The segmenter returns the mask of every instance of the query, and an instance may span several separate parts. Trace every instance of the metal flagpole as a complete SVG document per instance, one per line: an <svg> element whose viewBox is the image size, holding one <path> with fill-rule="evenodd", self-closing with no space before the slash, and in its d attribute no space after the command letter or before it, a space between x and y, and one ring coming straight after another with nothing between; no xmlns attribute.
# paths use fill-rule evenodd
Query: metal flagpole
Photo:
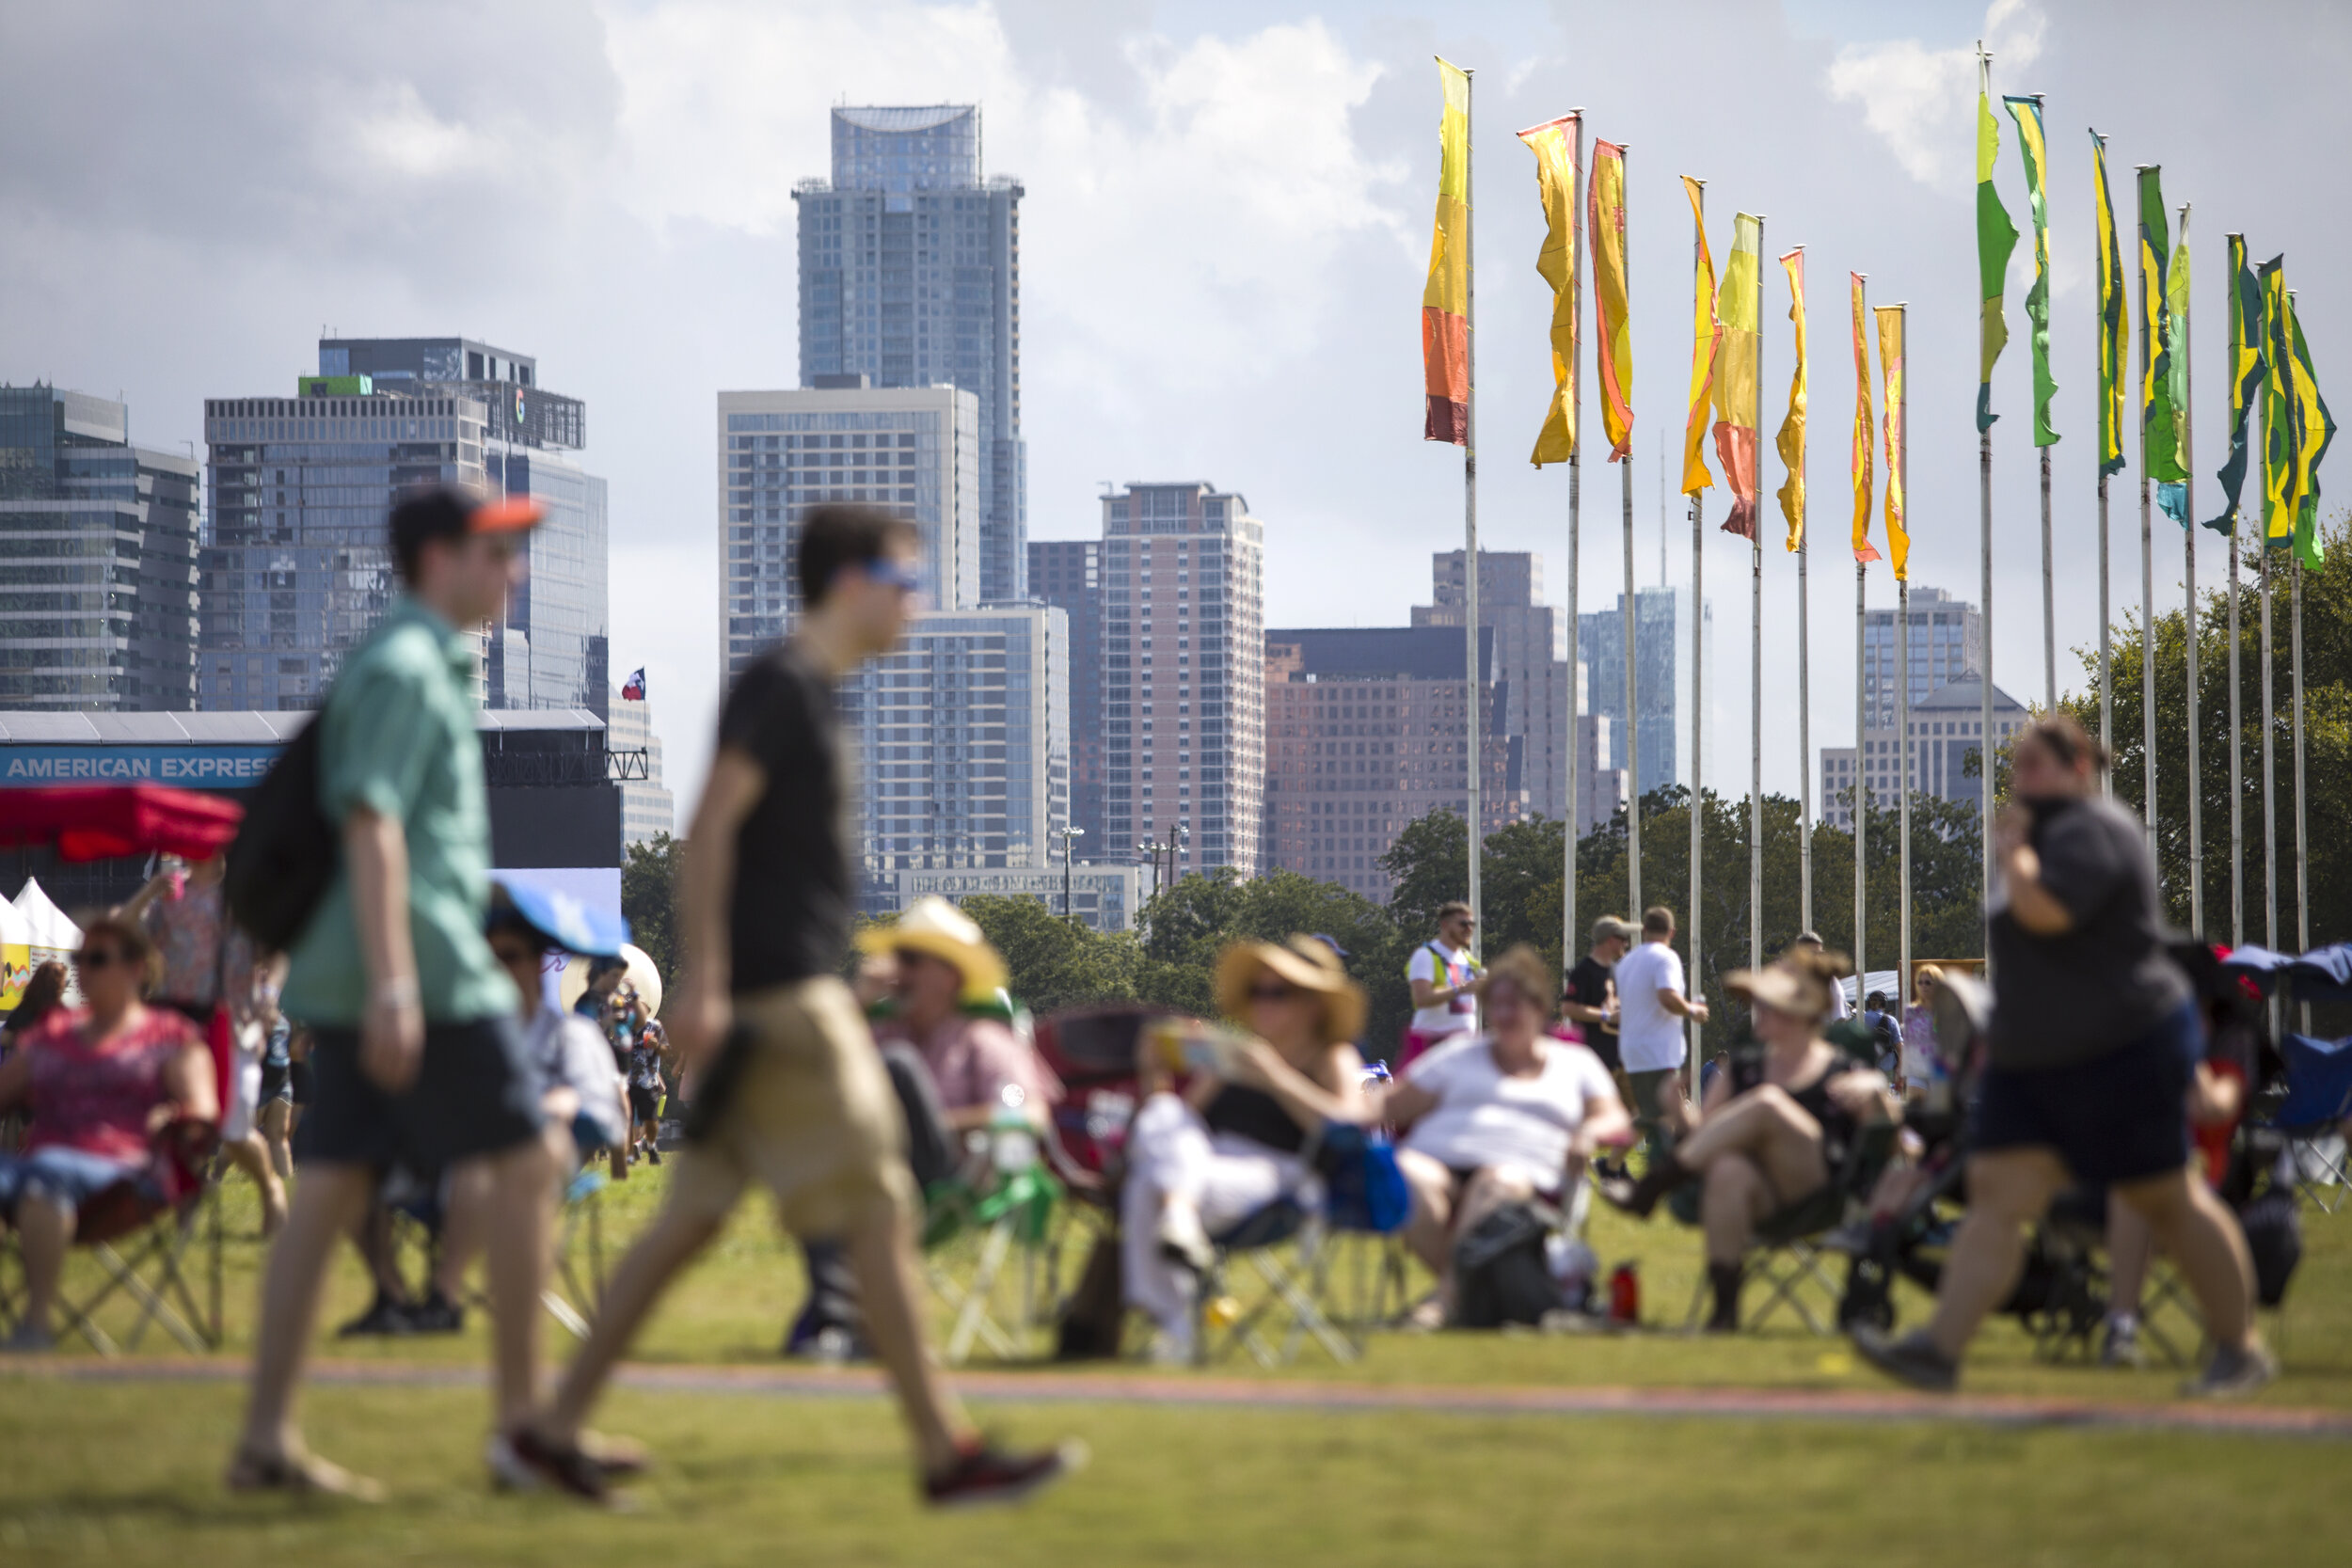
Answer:
<svg viewBox="0 0 2352 1568"><path fill-rule="evenodd" d="M2244 859L2245 853L2242 761L2240 578L2239 518L2233 506L2231 516L2227 597L2229 638L2229 684L2232 945L2241 946L2245 941ZM2234 299L2238 282L2233 268L2230 285ZM2229 373L2234 378L2237 372L2233 362Z"/></svg>
<svg viewBox="0 0 2352 1568"><path fill-rule="evenodd" d="M1701 905L1703 887L1703 747L1704 743L1703 584L1703 489L1690 494L1690 514L1693 540L1692 610L1692 782L1689 799L1690 832L1688 924L1689 972L1686 993L1693 998L1703 993ZM1686 1092L1695 1103L1700 1097L1697 1082L1702 1029L1695 1019L1688 1022L1690 1038L1686 1063ZM1695 290L1703 235L1704 182L1700 182L1699 207L1693 243L1693 271Z"/></svg>
<svg viewBox="0 0 2352 1568"><path fill-rule="evenodd" d="M1855 564L1856 579L1855 743L1851 807L1854 891L1853 960L1856 981L1854 1014L1859 1016L1867 990L1867 879L1866 849L1867 816L1867 698L1865 669L1867 655L1867 563L1858 558ZM1866 324L1875 319L1865 309L1859 319ZM1866 275L1853 274L1858 284L1866 281ZM1862 373L1867 377L1867 344Z"/></svg>
<svg viewBox="0 0 2352 1568"><path fill-rule="evenodd" d="M1763 373L1762 325L1764 320L1761 303L1764 214L1756 214L1757 241L1754 293L1757 344L1756 374L1752 389L1752 427L1755 432L1755 481L1758 505L1751 520L1752 586L1751 736L1752 769L1749 820L1750 852L1749 899L1750 907L1750 968L1762 966L1762 929L1761 706L1762 686L1761 630L1762 599L1761 440L1761 388Z"/></svg>
<svg viewBox="0 0 2352 1568"><path fill-rule="evenodd" d="M1982 941L1989 958L1990 947L1989 925L1993 909L1993 812L1994 769L1992 667L1994 647L1992 552L1992 445L1989 425L1980 433L1980 610L1985 668L1979 672L1980 711L1979 755L1980 774L1980 920L1986 924ZM1908 773L1911 744L1905 724L1904 752ZM1909 627L1906 620L1903 638L1907 648ZM1980 319L1987 308L1980 301Z"/></svg>
<svg viewBox="0 0 2352 1568"><path fill-rule="evenodd" d="M1581 455L1583 434L1581 416L1581 255L1572 255L1568 280L1574 348L1570 368L1570 415L1574 436L1568 461L1569 474L1566 595L1571 657L1565 673L1568 711L1565 795L1564 805L1564 966L1573 962L1576 951L1578 852L1580 821L1581 676L1583 670L1579 631ZM1569 111L1576 122L1571 217L1572 236L1582 223L1585 188L1582 108Z"/></svg>
<svg viewBox="0 0 2352 1568"><path fill-rule="evenodd" d="M2289 561L2291 663L2293 720L2297 954L2310 951L2306 804L2306 763L2302 631L2302 562L2298 552ZM2311 1028L2310 1004L2301 1003L2299 1028L2308 1035Z"/></svg>
<svg viewBox="0 0 2352 1568"><path fill-rule="evenodd" d="M1811 930L1814 926L1813 876L1811 850L1813 759L1809 735L1809 584L1807 572L1810 529L1800 531L1797 566L1799 575L1798 628L1800 800L1799 838L1801 901L1800 930ZM1804 493L1805 475L1802 465L1796 478L1800 498Z"/></svg>
<svg viewBox="0 0 2352 1568"><path fill-rule="evenodd" d="M2185 397L2180 410L2182 420L2180 465L2185 475L2183 521L2185 568L2185 695L2187 732L2190 932L2193 939L2202 942L2204 935L2200 703L2201 663L2199 609L2196 571L2196 521L2193 447L2193 361L2188 317L2185 315L2175 325L2174 353L2182 356ZM2179 249L2185 256L2191 206L2184 203L2180 209Z"/></svg>
<svg viewBox="0 0 2352 1568"><path fill-rule="evenodd" d="M2151 858L2155 858L2157 812L2156 788L2154 668L2157 643L2153 624L2153 544L2151 515L2151 483L2146 408L2143 402L2139 420L2139 505L2142 578L2142 621L2141 689L2143 726L2144 836ZM2146 287L2146 244L2138 245L2137 279L2142 358L2153 368L2156 346L2153 338ZM2142 174L2159 166L2135 166L2135 174Z"/></svg>
<svg viewBox="0 0 2352 1568"><path fill-rule="evenodd" d="M1641 807L1636 646L1637 604L1635 577L1632 462L1629 438L1628 453L1621 463L1624 589L1620 618L1623 630L1626 734L1622 743L1628 786L1628 853L1629 915L1638 925L1644 913L1641 864ZM1629 288L1629 223L1626 224L1621 250ZM1620 164L1629 153L1629 147L1619 144Z"/></svg>
<svg viewBox="0 0 2352 1568"><path fill-rule="evenodd" d="M1897 724L1899 853L1899 863L1900 899L1898 974L1893 1003L1899 1013L1907 1004L1910 993L1912 939L1911 806L1913 760L1908 684L1909 615L1907 579L1899 578L1899 605L1896 629L1898 721ZM1899 437L1893 459L1899 486L1907 503L1907 393L1909 377L1907 359L1907 302L1898 302L1899 338L1906 369L1898 391L1897 424Z"/></svg>
<svg viewBox="0 0 2352 1568"><path fill-rule="evenodd" d="M2112 700L2113 670L2111 645L2109 497L2109 474L2104 461L2103 436L2097 499L2099 559L2099 646L2100 746L2111 759L2114 752ZM2112 767L2102 772L2103 793L2109 799L2114 794ZM2120 377L2125 372L2120 356L2113 372ZM2102 350L2104 354L2105 317L2101 316ZM2104 361L2101 396L2106 397Z"/></svg>
<svg viewBox="0 0 2352 1568"><path fill-rule="evenodd" d="M2045 676L2045 715L2055 712L2057 692L2054 624L2054 577L2052 545L2052 468L2050 446L2041 446L2039 466L2042 548L2043 632ZM1993 736L1987 721L1980 759L1989 778L1993 769ZM2038 108L2042 103L2043 94L2032 94Z"/></svg>
<svg viewBox="0 0 2352 1568"><path fill-rule="evenodd" d="M2264 944L2277 951L2280 947L2277 908L2277 853L2273 727L2275 706L2273 666L2271 554L2265 520L2260 556L2261 619L2260 641L2262 704L2261 721L2264 824L2264 878L2265 910ZM2267 411L2265 407L2263 451L2267 452Z"/></svg>
<svg viewBox="0 0 2352 1568"><path fill-rule="evenodd" d="M1465 70L1464 260L1465 263L1465 583L1467 770L1468 897L1474 925L1470 946L1474 958L1479 953L1484 934L1481 865L1483 845L1482 758L1480 702L1483 692L1479 662L1478 554L1476 507L1474 327L1474 121L1470 111L1474 100L1474 71Z"/></svg>

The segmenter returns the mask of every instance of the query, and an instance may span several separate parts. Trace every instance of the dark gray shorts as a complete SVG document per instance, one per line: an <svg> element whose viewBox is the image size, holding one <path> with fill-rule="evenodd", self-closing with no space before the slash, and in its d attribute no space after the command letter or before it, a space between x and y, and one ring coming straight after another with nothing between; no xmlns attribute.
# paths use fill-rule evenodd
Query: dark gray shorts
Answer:
<svg viewBox="0 0 2352 1568"><path fill-rule="evenodd" d="M536 1136L542 1124L537 1078L514 1019L493 1019L427 1025L421 1071L408 1090L395 1097L383 1091L359 1069L358 1031L326 1025L313 1029L314 1047L308 1060L313 1081L310 1102L295 1132L294 1149L296 1161L365 1165L380 1170L397 1163L428 1178L463 1160L500 1152Z"/></svg>

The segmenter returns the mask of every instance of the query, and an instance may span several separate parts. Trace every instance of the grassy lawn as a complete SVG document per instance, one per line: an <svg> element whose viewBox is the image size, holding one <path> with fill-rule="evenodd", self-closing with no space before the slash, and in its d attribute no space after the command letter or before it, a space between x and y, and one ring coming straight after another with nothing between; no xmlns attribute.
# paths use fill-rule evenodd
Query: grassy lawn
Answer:
<svg viewBox="0 0 2352 1568"><path fill-rule="evenodd" d="M914 1512L896 1422L880 1401L621 1391L601 1420L651 1440L663 1460L642 1517L613 1520L485 1493L477 1464L484 1398L472 1388L325 1386L307 1404L316 1446L392 1483L394 1505L360 1514L222 1497L215 1483L238 1399L230 1385L0 1379L0 1562L580 1561L582 1556L734 1560L1031 1562L1067 1552L1104 1561L1554 1562L1569 1552L1624 1552L1647 1561L1822 1561L1856 1550L1917 1562L2302 1561L2340 1531L2330 1482L2346 1462L2342 1445L2177 1433L1989 1429L1944 1424L1337 1413L992 1400L981 1417L1014 1438L1083 1435L1097 1453L1093 1471L1033 1511L942 1521ZM1603 1213L1591 1237L1603 1260L1640 1263L1650 1332L1625 1335L1376 1336L1363 1363L1341 1369L1315 1358L1263 1377L1404 1384L1878 1387L1837 1342L1781 1326L1731 1340L1680 1335L1696 1269L1695 1235L1664 1220L1638 1227ZM761 1211L749 1208L662 1307L637 1353L645 1361L768 1363L800 1289L798 1268ZM2352 1409L2352 1217L2307 1213L2307 1257L2286 1309L2265 1323L2289 1370L2265 1402ZM2014 1325L1991 1329L1968 1369L1969 1390L2132 1402L2169 1398L2177 1371L2112 1372L2041 1362ZM257 1246L249 1188L229 1187L226 1284L231 1359L249 1350ZM337 1341L324 1348L346 1358L481 1366L485 1323L453 1339ZM604 1200L608 1240L630 1235L658 1202L660 1173L642 1171ZM360 1272L346 1259L335 1275L330 1323L365 1304ZM550 1354L569 1350L550 1323Z"/></svg>

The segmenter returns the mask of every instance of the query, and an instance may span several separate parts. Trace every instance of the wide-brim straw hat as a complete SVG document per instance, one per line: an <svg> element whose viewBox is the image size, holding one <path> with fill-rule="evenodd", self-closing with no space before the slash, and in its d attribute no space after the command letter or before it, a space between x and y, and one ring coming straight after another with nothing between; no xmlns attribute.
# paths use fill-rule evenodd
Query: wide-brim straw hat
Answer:
<svg viewBox="0 0 2352 1568"><path fill-rule="evenodd" d="M1793 1017L1820 1020L1832 1009L1828 986L1817 977L1778 962L1756 970L1733 971L1723 981L1728 993L1747 997Z"/></svg>
<svg viewBox="0 0 2352 1568"><path fill-rule="evenodd" d="M1006 964L975 922L946 899L933 895L916 899L893 925L872 927L860 933L857 945L867 953L880 954L914 951L936 958L953 966L962 977L962 1001L973 1002L991 1000L1007 982Z"/></svg>
<svg viewBox="0 0 2352 1568"><path fill-rule="evenodd" d="M1361 1034L1368 1010L1364 992L1348 974L1330 943L1311 935L1295 934L1283 943L1240 942L1228 947L1219 958L1215 992L1220 1012L1236 1021L1248 1021L1248 990L1261 973L1270 973L1289 984L1323 998L1324 1031L1327 1043L1352 1042Z"/></svg>

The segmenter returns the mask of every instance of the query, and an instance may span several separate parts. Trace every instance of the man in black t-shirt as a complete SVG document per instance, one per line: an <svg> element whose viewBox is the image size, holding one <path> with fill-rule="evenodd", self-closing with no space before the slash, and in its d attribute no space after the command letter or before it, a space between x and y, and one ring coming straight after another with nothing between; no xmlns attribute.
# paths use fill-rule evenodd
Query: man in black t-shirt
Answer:
<svg viewBox="0 0 2352 1568"><path fill-rule="evenodd" d="M1636 934L1629 923L1613 916L1603 916L1593 926L1591 949L1566 974L1559 1011L1564 1019L1578 1025L1585 1042L1613 1073L1621 1070L1613 971L1630 946Z"/></svg>
<svg viewBox="0 0 2352 1568"><path fill-rule="evenodd" d="M581 1445L581 1425L603 1383L663 1289L720 1231L746 1187L768 1187L786 1224L800 1236L840 1243L856 1275L867 1334L895 1387L919 1453L925 1498L941 1507L1016 1500L1060 1477L1083 1457L1074 1447L1015 1455L981 1442L926 1352L911 1222L919 1202L907 1168L899 1107L862 1012L842 978L853 906L848 818L851 799L838 737L834 688L861 663L896 646L913 612L920 539L914 525L875 508L814 507L802 522L797 564L803 610L795 635L743 672L722 710L719 747L692 823L677 910L689 966L671 1011L671 1038L696 1073L692 1114L663 1212L615 1273L594 1329L548 1411L517 1445L554 1482L583 1497L603 1498L612 1466Z"/></svg>

